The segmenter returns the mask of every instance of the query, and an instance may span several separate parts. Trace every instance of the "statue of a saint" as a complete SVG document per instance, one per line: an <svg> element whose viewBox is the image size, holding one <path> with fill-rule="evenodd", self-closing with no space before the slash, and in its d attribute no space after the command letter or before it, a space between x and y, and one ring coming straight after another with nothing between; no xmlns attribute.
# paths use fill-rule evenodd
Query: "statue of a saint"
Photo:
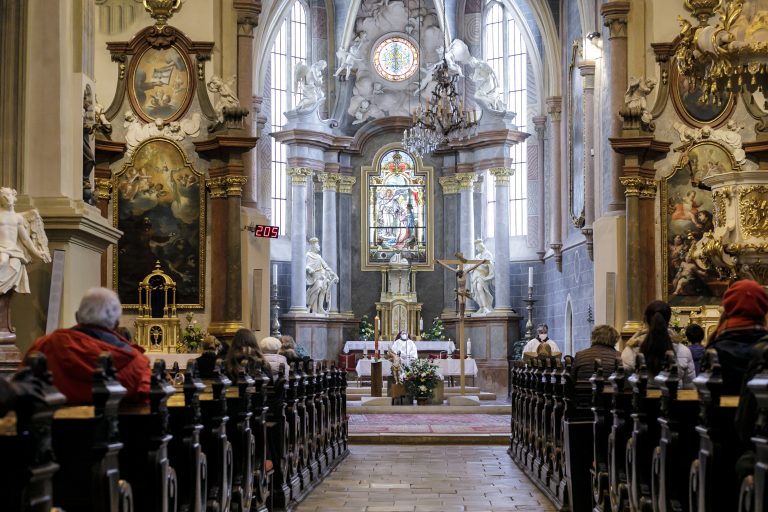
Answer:
<svg viewBox="0 0 768 512"><path fill-rule="evenodd" d="M332 285L339 282L338 275L329 267L320 254L320 247L319 240L313 237L309 241L310 248L306 255L306 276L308 288L307 293L307 303L310 313L321 314L327 314L328 312L325 307L326 302L330 306L330 289Z"/></svg>
<svg viewBox="0 0 768 512"><path fill-rule="evenodd" d="M479 265L471 275L471 286L472 298L478 305L478 311L472 315L477 316L485 315L493 311L493 296L491 290L491 286L495 277L493 257L491 253L485 246L483 240L479 239L475 241L475 252L474 259L479 260L483 260L486 262Z"/></svg>
<svg viewBox="0 0 768 512"><path fill-rule="evenodd" d="M46 263L51 261L42 219L37 210L32 210L19 214L14 211L17 194L15 190L3 186L0 190L0 296L14 290L19 293L30 293L27 274L26 266L34 257Z"/></svg>

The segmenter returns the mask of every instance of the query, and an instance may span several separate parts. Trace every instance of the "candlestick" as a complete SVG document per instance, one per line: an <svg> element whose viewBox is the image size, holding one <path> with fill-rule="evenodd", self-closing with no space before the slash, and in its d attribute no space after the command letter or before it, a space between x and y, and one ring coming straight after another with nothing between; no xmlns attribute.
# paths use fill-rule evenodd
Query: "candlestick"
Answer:
<svg viewBox="0 0 768 512"><path fill-rule="evenodd" d="M380 322L379 317L377 314L374 319L374 357L377 361L379 357L379 330Z"/></svg>
<svg viewBox="0 0 768 512"><path fill-rule="evenodd" d="M528 284L529 288L532 288L533 286L533 267L529 267L528 270Z"/></svg>

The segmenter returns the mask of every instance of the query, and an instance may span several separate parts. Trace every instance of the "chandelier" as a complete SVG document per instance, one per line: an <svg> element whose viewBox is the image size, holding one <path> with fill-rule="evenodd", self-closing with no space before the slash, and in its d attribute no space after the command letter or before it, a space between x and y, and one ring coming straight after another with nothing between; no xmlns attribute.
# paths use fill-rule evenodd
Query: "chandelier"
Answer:
<svg viewBox="0 0 768 512"><path fill-rule="evenodd" d="M402 144L406 150L420 157L431 153L442 144L456 142L469 139L476 133L477 117L475 110L469 111L465 109L464 103L457 91L456 83L459 75L457 64L449 67L448 58L453 46L458 40L449 46L446 41L441 61L433 66L432 75L433 89L424 106L420 103L412 114L410 129L404 130ZM447 27L444 2L443 7L443 27ZM421 23L419 29L419 49L421 46Z"/></svg>
<svg viewBox="0 0 768 512"><path fill-rule="evenodd" d="M699 22L697 27L681 17L677 18L681 26L680 39L676 52L677 65L680 73L701 87L702 93L701 101L722 102L721 93L745 91L754 92L759 89L768 95L768 0L755 0L747 3L746 8L743 0L685 0L685 6ZM709 19L717 15L716 23L710 24Z"/></svg>

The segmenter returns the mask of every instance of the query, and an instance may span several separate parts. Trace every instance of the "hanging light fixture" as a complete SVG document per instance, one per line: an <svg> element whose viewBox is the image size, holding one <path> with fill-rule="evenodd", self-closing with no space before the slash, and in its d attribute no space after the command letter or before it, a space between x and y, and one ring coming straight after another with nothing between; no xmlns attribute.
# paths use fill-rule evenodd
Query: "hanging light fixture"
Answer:
<svg viewBox="0 0 768 512"><path fill-rule="evenodd" d="M458 78L458 73L449 67L446 55L450 50L447 35L446 8L444 1L442 15L445 40L442 60L433 68L432 79L434 86L430 97L423 106L419 92L419 104L412 114L411 128L403 131L403 144L406 149L420 157L433 152L442 144L466 140L475 134L477 119L476 112L466 110L462 99L457 91L456 83ZM419 51L421 48L421 19L419 19Z"/></svg>

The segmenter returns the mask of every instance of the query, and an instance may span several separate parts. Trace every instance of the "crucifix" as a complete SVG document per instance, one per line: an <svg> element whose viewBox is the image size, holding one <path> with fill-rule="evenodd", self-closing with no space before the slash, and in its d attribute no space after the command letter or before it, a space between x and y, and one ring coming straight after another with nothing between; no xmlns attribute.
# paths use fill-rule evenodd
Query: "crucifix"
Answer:
<svg viewBox="0 0 768 512"><path fill-rule="evenodd" d="M465 356L464 321L466 306L466 298L472 298L471 291L467 290L466 285L467 275L481 265L488 263L488 260L467 260L460 251L455 254L456 260L435 260L438 264L455 273L456 279L456 288L455 288L457 308L457 312L459 320L457 337L459 342L460 356L460 388L462 397L465 393L465 364L464 360ZM456 264L455 268L449 265ZM465 267L469 265L474 265L469 268Z"/></svg>

